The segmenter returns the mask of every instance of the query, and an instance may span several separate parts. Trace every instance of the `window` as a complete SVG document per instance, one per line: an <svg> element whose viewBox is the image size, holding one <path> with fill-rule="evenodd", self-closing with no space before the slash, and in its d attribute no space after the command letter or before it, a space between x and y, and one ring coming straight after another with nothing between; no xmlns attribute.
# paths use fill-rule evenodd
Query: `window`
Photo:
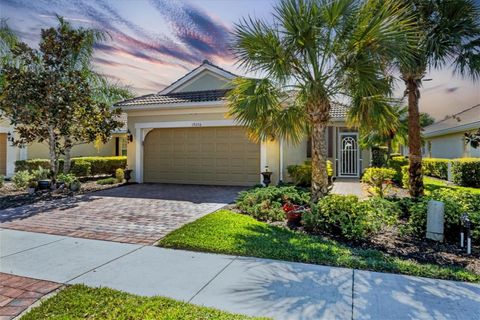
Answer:
<svg viewBox="0 0 480 320"><path fill-rule="evenodd" d="M127 139L126 137L122 137L120 140L121 150L121 155L123 156L127 156Z"/></svg>

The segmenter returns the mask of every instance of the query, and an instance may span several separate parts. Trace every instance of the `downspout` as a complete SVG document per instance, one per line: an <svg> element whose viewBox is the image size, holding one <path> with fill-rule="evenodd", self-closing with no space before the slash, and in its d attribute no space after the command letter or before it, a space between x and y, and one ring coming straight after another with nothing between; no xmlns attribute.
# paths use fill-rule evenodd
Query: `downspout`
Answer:
<svg viewBox="0 0 480 320"><path fill-rule="evenodd" d="M281 138L279 144L280 142L279 151L279 183L282 183L283 181L283 164L284 166L283 159L283 150L284 152L283 148L284 142L283 138Z"/></svg>

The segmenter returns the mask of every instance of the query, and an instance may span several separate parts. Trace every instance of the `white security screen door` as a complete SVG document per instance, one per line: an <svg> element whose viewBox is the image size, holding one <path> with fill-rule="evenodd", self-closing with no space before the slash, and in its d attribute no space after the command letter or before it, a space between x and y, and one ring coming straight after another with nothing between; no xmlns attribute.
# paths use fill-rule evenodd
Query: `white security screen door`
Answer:
<svg viewBox="0 0 480 320"><path fill-rule="evenodd" d="M343 132L339 134L339 158L340 162L339 169L339 177L359 177L359 156L358 137L358 133L351 133Z"/></svg>

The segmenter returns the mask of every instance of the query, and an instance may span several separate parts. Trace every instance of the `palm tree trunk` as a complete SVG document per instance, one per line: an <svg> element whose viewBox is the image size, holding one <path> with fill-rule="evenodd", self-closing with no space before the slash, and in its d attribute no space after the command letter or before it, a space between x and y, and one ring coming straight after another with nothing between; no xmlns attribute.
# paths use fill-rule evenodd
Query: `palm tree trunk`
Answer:
<svg viewBox="0 0 480 320"><path fill-rule="evenodd" d="M327 161L326 130L328 121L323 121L318 117L311 117L315 119L312 124L311 140L312 142L311 146L312 162L311 202L316 202L321 198L328 194L329 189L328 186Z"/></svg>
<svg viewBox="0 0 480 320"><path fill-rule="evenodd" d="M407 80L408 104L408 134L409 156L409 181L410 187L409 192L412 197L418 197L423 196L424 192L422 169L421 138L420 116L419 111L419 97L420 99L419 85L416 79L410 78Z"/></svg>
<svg viewBox="0 0 480 320"><path fill-rule="evenodd" d="M393 140L389 139L386 144L387 144L387 162L390 158L392 153L392 141Z"/></svg>

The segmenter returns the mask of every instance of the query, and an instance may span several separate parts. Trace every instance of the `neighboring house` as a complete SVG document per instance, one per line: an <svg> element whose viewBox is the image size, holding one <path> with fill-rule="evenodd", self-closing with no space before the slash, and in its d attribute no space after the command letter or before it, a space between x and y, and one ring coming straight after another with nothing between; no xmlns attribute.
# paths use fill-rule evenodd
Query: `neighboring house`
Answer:
<svg viewBox="0 0 480 320"><path fill-rule="evenodd" d="M449 117L424 128L423 135L425 141L423 149L423 157L446 158L450 159L468 157L480 157L480 148L474 149L466 142L465 133L477 131L480 127L480 103Z"/></svg>
<svg viewBox="0 0 480 320"><path fill-rule="evenodd" d="M131 141L128 145L128 164L137 182L225 185L253 185L261 182L260 172L267 168L273 172L272 179L274 183L289 180L287 166L301 163L309 159L310 153L307 138L296 146L277 140L263 142L258 144L249 140L244 128L228 115L225 96L229 89L229 83L236 75L205 60L201 65L156 94L146 95L115 104L128 114L128 127ZM331 123L327 131L328 158L333 161L336 177L359 177L370 161L370 151L358 149L358 132L346 127L345 120L347 109L343 106L333 106L331 114Z"/></svg>
<svg viewBox="0 0 480 320"><path fill-rule="evenodd" d="M15 161L19 160L34 159L49 159L49 153L47 144L43 143L33 143L22 148L13 146L9 141L9 137L14 133L14 129L7 120L0 117L0 175L10 177L14 174L15 166ZM125 126L114 133L111 140L105 144L96 145L93 143L74 146L72 150L72 157L91 156L105 156L126 155L127 147L126 132L126 115L122 115L122 120L125 124Z"/></svg>

